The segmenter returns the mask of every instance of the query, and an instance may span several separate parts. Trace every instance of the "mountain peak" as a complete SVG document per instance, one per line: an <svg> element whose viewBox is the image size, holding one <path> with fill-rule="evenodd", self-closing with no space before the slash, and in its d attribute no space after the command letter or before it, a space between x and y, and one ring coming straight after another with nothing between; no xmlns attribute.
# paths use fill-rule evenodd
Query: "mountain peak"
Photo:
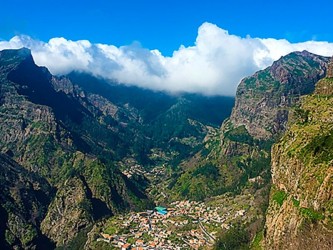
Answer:
<svg viewBox="0 0 333 250"><path fill-rule="evenodd" d="M21 48L16 50L18 55L23 56L30 56L31 54L31 50L29 48L23 47Z"/></svg>
<svg viewBox="0 0 333 250"><path fill-rule="evenodd" d="M1 58L5 56L7 57L11 56L25 58L29 56L31 56L31 50L27 48L23 47L19 49L7 49L0 51L0 56Z"/></svg>
<svg viewBox="0 0 333 250"><path fill-rule="evenodd" d="M314 55L315 54L308 52L310 51L304 50L298 53L301 55L306 56L310 55Z"/></svg>
<svg viewBox="0 0 333 250"><path fill-rule="evenodd" d="M23 47L24 48L16 49L12 49L4 50L0 51L0 63L4 65L9 65L14 63L21 62L27 59L33 60L30 49Z"/></svg>

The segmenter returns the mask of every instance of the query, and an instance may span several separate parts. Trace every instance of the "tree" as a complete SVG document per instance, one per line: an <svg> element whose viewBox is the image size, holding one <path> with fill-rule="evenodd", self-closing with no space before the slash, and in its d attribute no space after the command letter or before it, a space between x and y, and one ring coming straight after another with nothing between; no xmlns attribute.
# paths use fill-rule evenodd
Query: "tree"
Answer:
<svg viewBox="0 0 333 250"><path fill-rule="evenodd" d="M215 244L214 249L219 250L242 250L249 249L249 235L247 231L245 229L243 225L239 224L234 224L228 231L221 233L221 234L218 238Z"/></svg>

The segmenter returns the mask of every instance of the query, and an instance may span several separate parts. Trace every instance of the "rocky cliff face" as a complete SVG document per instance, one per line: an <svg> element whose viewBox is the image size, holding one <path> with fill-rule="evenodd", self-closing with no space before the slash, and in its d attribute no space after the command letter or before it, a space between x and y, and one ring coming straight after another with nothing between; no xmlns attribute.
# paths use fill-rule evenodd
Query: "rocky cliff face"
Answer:
<svg viewBox="0 0 333 250"><path fill-rule="evenodd" d="M16 249L53 248L54 246L41 232L39 228L42 221L47 211L48 204L54 195L54 191L47 181L39 176L28 171L13 160L9 156L4 154L0 154L0 181L1 185L0 194L0 244L3 249L12 248Z"/></svg>
<svg viewBox="0 0 333 250"><path fill-rule="evenodd" d="M312 54L306 51L301 52L295 52L288 55L275 62L270 67L242 80L237 90L236 103L231 116L230 121L236 126L244 125L251 136L258 139L268 139L275 138L285 130L288 117L289 108L297 103L302 95L308 94L313 92L315 84L318 80L325 76L328 60L328 58L323 57Z"/></svg>
<svg viewBox="0 0 333 250"><path fill-rule="evenodd" d="M90 110L81 103L82 95L75 96L69 94L72 90L69 80L63 79L55 79L46 69L35 65L29 50L28 49L0 51L0 124L0 151L10 157L11 165L19 163L22 168L4 166L4 180L1 184L2 209L7 216L1 218L3 226L1 232L4 245L10 248L17 246L28 248L42 244L39 240L53 241L58 246L66 245L84 229L88 227L96 220L114 213L131 209L143 208L150 202L140 187L130 181L114 166L112 162L98 157L90 147L89 138L97 140L101 133L105 135L99 146L106 148L108 153L113 153L120 140L110 128L95 119L94 110ZM55 86L61 86L63 91L59 91ZM30 174L37 177L29 180ZM58 85L54 84L57 80Z"/></svg>
<svg viewBox="0 0 333 250"><path fill-rule="evenodd" d="M234 98L208 98L194 95L176 96L115 84L80 73L73 73L64 77L52 76L46 68L36 66L29 50L28 49L0 51L0 152L5 154L25 169L28 173L32 173L47 182L52 191L41 189L45 193L51 194L46 204L34 204L41 210L45 208L39 217L39 222L31 225L37 233L28 241L22 238L24 234L18 234L13 242L9 237L3 240L9 248L18 245L28 249L35 237L53 241L59 247L68 247L84 240L84 233L96 220L129 210L142 209L154 206L143 190L148 179L135 177L128 179L117 167L130 168L137 164L148 165L168 163L173 164L193 153L198 151L209 125L217 126L225 116L230 114ZM15 212L9 208L7 217L3 219L4 229L0 232L5 236L6 229L16 221L15 227L19 229L23 222L10 219ZM25 207L15 214L35 212ZM221 115L220 106L227 107L225 113Z"/></svg>
<svg viewBox="0 0 333 250"><path fill-rule="evenodd" d="M257 178L265 180L259 186L269 183L270 173L270 149L273 142L277 140L286 129L290 108L298 103L302 95L313 92L315 84L318 80L324 77L329 59L303 51L290 54L273 63L273 65L242 80L237 90L235 106L230 117L222 125L220 130L206 137L206 149L194 160L184 164L184 172L174 186L176 192L192 198L204 197L227 191L239 191L250 179ZM213 181L204 179L208 177L202 172L207 172L207 163L214 177Z"/></svg>
<svg viewBox="0 0 333 250"><path fill-rule="evenodd" d="M332 231L333 227L333 167L333 117L333 79L328 77L317 82L315 93L302 98L300 107L293 109L288 129L280 141L272 148L272 178L273 184L270 196L270 203L266 220L266 235L265 240L267 249L332 249L333 243ZM328 72L332 72L333 64L329 65Z"/></svg>
<svg viewBox="0 0 333 250"><path fill-rule="evenodd" d="M153 165L157 162L167 162L174 165L180 160L197 151L200 146L202 146L202 141L206 134L208 125L217 127L226 117L230 115L231 109L234 103L234 98L220 97L214 97L210 98L197 95L191 95L171 96L165 93L155 92L134 87L130 87L113 83L87 75L78 73L72 73L67 76L73 85L71 88L65 80L58 81L54 81L57 89L65 92L72 96L79 96L80 103L91 111L95 115L97 119L103 122L126 144L123 146L131 151L131 156L135 156L139 163L143 165ZM120 150L114 154L117 156L123 156L125 150ZM155 157L158 155L165 155L165 157ZM224 109L221 114L221 105ZM128 138L132 138L129 143Z"/></svg>
<svg viewBox="0 0 333 250"><path fill-rule="evenodd" d="M205 148L188 161L182 164L182 169L171 176L168 187L172 189L173 198L201 199L227 192L238 194L245 189L261 197L270 186L270 146L285 132L288 119L291 125L281 142L273 147L273 184L267 221L266 240L267 248L305 247L310 242L321 243L324 248L331 245L329 233L332 228L332 173L331 100L333 85L331 74L333 70L331 66L327 69L328 59L304 51L292 53L280 59L270 67L242 81L238 89L235 107L230 118L224 122L220 130L207 126L212 120L201 106L216 108L216 103L212 105L206 100L196 96L170 97L160 94L152 95L142 90L111 86L104 82L96 89L94 84L98 79L90 78L86 83L87 76L54 77L44 68L35 65L28 49L0 51L0 145L1 211L0 244L6 248L43 248L81 246L84 241L81 237L98 219L131 209L142 209L151 204L140 185L123 175L114 164L121 162L123 157L132 157L141 162L154 160L171 163L173 159L181 160L200 148L204 133L209 132L205 140ZM314 94L304 98L302 96L313 92L315 83L324 76L326 71L328 76L318 82ZM265 207L265 197L258 202L258 207ZM262 221L262 216L258 214L258 221Z"/></svg>
<svg viewBox="0 0 333 250"><path fill-rule="evenodd" d="M329 66L327 70L327 74L326 77L329 78L333 78L333 59L331 59L330 63L329 61Z"/></svg>
<svg viewBox="0 0 333 250"><path fill-rule="evenodd" d="M66 245L72 240L81 229L85 228L93 223L93 210L91 201L88 196L88 189L78 177L73 177L75 178L68 179L58 191L55 197L50 205L46 216L41 225L41 230L50 238L57 242L58 245Z"/></svg>

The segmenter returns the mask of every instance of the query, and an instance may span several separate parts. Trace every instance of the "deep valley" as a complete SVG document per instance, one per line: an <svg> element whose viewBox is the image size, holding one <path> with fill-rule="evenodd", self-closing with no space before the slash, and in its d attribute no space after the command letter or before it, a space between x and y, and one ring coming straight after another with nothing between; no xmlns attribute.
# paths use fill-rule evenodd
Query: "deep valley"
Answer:
<svg viewBox="0 0 333 250"><path fill-rule="evenodd" d="M195 94L160 92L121 84L78 71L62 76L52 75L47 68L36 65L29 49L0 51L0 249L272 249L332 249L333 211L333 59L313 54L306 51L290 53L276 61L269 67L243 79L238 85L236 97L210 96ZM165 213L160 211L161 207L167 208Z"/></svg>

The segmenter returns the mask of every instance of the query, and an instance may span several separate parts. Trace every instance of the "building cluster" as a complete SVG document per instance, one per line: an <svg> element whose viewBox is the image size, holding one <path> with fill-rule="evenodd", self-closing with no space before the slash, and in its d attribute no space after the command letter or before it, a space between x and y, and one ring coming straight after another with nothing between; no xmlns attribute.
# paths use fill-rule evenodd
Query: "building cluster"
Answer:
<svg viewBox="0 0 333 250"><path fill-rule="evenodd" d="M156 167L151 170L148 171L144 169L141 165L133 163L130 167L123 171L121 172L125 175L129 178L130 178L134 175L144 176L149 179L156 179L157 177L164 176L165 172L165 167L164 165Z"/></svg>
<svg viewBox="0 0 333 250"><path fill-rule="evenodd" d="M121 172L125 175L129 178L130 178L135 174L142 176L146 176L147 175L147 171L145 171L145 170L141 165L137 164L133 164L131 167Z"/></svg>
<svg viewBox="0 0 333 250"><path fill-rule="evenodd" d="M203 246L212 245L215 241L218 230L222 228L228 229L227 217L233 216L233 218L247 214L245 210L237 210L232 214L221 214L218 207L210 207L200 202L184 200L171 203L167 210L167 214L160 213L162 207L157 207L157 209L138 213L131 213L125 216L120 215L114 227L125 229L119 231L126 232L112 235L101 233L97 241L104 241L112 245L117 248L124 249L186 249L190 248L194 249L198 249Z"/></svg>

